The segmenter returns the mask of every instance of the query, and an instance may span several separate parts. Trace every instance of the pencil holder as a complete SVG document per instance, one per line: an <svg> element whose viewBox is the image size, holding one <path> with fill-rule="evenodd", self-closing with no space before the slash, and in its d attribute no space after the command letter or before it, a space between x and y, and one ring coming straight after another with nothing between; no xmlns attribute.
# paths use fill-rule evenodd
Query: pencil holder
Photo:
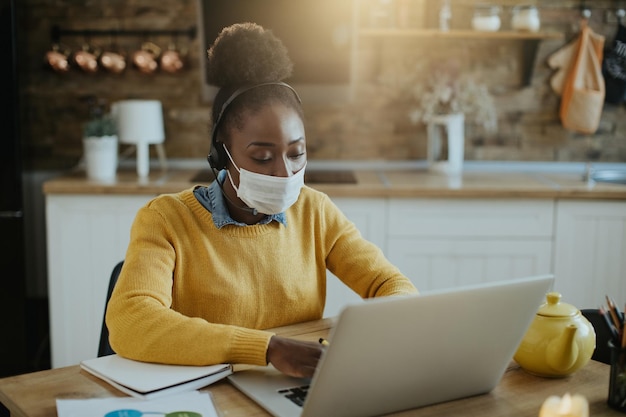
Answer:
<svg viewBox="0 0 626 417"><path fill-rule="evenodd" d="M609 342L609 346L611 353L611 355L609 389L608 399L607 403L612 408L620 411L626 413L626 348L614 345L612 342Z"/></svg>

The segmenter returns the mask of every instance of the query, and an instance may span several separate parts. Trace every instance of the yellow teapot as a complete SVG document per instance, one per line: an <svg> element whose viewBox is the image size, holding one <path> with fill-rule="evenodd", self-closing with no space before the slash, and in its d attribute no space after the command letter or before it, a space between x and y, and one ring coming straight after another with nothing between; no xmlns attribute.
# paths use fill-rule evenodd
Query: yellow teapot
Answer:
<svg viewBox="0 0 626 417"><path fill-rule="evenodd" d="M561 294L557 292L549 292L546 297L546 303L542 304L525 335L514 356L514 360L527 372L541 376L550 377L563 377L573 373L588 363L595 349L596 335L593 326L581 313L577 308L569 304L560 302Z"/></svg>

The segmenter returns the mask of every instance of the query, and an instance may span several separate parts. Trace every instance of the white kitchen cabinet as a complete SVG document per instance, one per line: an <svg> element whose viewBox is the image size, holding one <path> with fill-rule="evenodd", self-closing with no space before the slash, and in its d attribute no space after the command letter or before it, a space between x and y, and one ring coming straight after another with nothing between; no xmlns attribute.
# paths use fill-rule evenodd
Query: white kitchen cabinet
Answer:
<svg viewBox="0 0 626 417"><path fill-rule="evenodd" d="M561 292L565 301L580 307L596 307L604 302L604 296L611 293L618 302L626 301L626 202L620 201L529 199L332 198L334 202L359 229L364 237L376 244L422 291L552 272L556 275L555 289ZM131 224L138 209L154 196L46 194L46 210L52 367L71 365L96 355L109 276L114 265L125 256ZM359 297L329 272L325 317L336 316L346 304L361 302Z"/></svg>
<svg viewBox="0 0 626 417"><path fill-rule="evenodd" d="M549 200L453 199L390 199L388 213L388 241L387 246L389 259L422 291L550 273L552 268L554 202Z"/></svg>
<svg viewBox="0 0 626 417"><path fill-rule="evenodd" d="M48 195L46 197L46 210L48 265L48 281L52 367L76 365L79 361L97 356L98 345L110 274L115 264L124 258L129 240L130 227L137 211L152 197L148 195L132 196L110 195Z"/></svg>
<svg viewBox="0 0 626 417"><path fill-rule="evenodd" d="M385 251L386 237L386 199L380 198L332 198L333 201L342 211L356 226L364 237ZM327 298L324 313L324 317L330 317L338 315L342 308L348 304L362 302L361 298L344 284L335 276L331 273L327 271Z"/></svg>
<svg viewBox="0 0 626 417"><path fill-rule="evenodd" d="M47 194L46 205L48 252L48 276L52 367L68 366L96 356L110 273L117 262L124 258L129 240L130 229L137 210L155 196L149 195L130 196L114 195L65 195ZM366 238L382 247L385 242L385 199L345 199L332 199L356 225ZM361 302L359 297L329 272L328 293L325 316L335 316L346 303Z"/></svg>
<svg viewBox="0 0 626 417"><path fill-rule="evenodd" d="M615 201L562 200L557 203L557 213L554 268L556 277L556 289L563 294L563 300L580 308L596 308L606 303L605 296L610 294L620 306L626 301L626 201Z"/></svg>

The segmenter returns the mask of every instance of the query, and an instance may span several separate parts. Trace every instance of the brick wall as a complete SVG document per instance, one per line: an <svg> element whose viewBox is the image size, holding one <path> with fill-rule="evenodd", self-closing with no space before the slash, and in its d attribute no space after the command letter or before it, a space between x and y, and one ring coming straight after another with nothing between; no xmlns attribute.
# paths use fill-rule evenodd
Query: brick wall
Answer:
<svg viewBox="0 0 626 417"><path fill-rule="evenodd" d="M487 132L469 123L466 132L466 160L585 161L590 148L600 150L598 160L626 162L626 112L623 106L605 105L600 128L595 135L587 136L565 131L558 120L559 99L549 87L551 72L545 60L576 34L579 21L578 1L560 0L539 0L543 29L563 32L563 39L541 41L531 63L532 77L528 86L522 84L522 70L528 59L524 54L525 42L517 40L469 40L406 39L401 41L360 40L356 62L357 80L353 102L321 105L305 103L309 157L313 159L376 159L391 160L424 159L426 150L425 128L408 122L406 107L383 101L377 78L381 68L392 67L400 60L411 59L425 62L452 58L465 68L476 72L487 82L498 107L498 130L494 133ZM139 49L143 41L151 41L166 49L172 41L177 48L187 50L188 67L179 75L160 73L145 75L131 68L119 75L102 73L86 74L74 69L66 74L56 74L44 66L43 56L52 46L50 32L53 25L68 29L109 29L162 30L185 29L198 24L198 0L165 0L157 3L146 0L68 0L64 1L22 0L19 4L20 95L22 112L22 136L26 149L36 167L71 168L82 155L81 126L88 116L87 97L95 97L106 103L128 98L157 99L163 102L166 133L165 151L171 158L204 158L209 148L210 103L202 99L201 51L199 38L158 36L83 39L75 36L61 38L62 43L75 51L87 43L106 50L115 47L127 52ZM606 14L615 2L598 0L593 2L593 12L590 23L594 30L607 36L607 43L612 41L617 23L607 23ZM438 1L408 0L413 5L422 7L409 16L421 27L435 27ZM470 0L452 0L453 12L452 29L468 29L474 1ZM512 0L499 0L506 13L516 2ZM507 26L509 17L503 13L503 27ZM364 6L368 0L358 0Z"/></svg>

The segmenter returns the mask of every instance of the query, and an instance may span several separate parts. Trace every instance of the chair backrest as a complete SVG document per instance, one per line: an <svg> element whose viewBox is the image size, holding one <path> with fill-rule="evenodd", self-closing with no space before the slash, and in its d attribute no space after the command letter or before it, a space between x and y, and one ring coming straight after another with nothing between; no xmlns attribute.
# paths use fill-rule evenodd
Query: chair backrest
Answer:
<svg viewBox="0 0 626 417"><path fill-rule="evenodd" d="M611 337L603 318L598 309L581 309L580 311L587 320L593 325L596 335L596 347L591 359L608 364L610 363L610 350L608 344Z"/></svg>
<svg viewBox="0 0 626 417"><path fill-rule="evenodd" d="M106 299L103 318L102 322L100 339L99 344L98 353L98 357L110 355L115 353L111 347L109 343L109 334L105 319L106 319L106 314L108 303L114 288L123 265L124 261L120 261L113 269L110 277L108 289Z"/></svg>

